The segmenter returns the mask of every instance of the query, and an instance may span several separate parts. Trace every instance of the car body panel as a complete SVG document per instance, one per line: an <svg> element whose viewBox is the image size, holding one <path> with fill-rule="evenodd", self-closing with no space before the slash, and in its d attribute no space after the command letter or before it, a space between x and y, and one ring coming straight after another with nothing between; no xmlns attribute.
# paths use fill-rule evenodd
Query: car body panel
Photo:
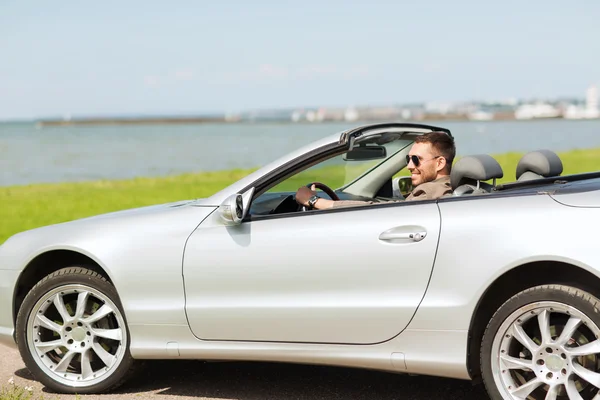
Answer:
<svg viewBox="0 0 600 400"><path fill-rule="evenodd" d="M465 360L468 331L420 330L407 329L400 335L386 342L370 345L259 342L243 341L211 341L199 340L193 335L188 326L174 326L160 325L148 326L136 325L131 328L131 334L137 338L136 347L132 347L132 355L139 359L187 359L286 362L365 368L392 372L421 374L460 379L470 379ZM167 342L174 346L172 351L167 351Z"/></svg>
<svg viewBox="0 0 600 400"><path fill-rule="evenodd" d="M53 250L68 250L83 254L95 261L105 272L118 290L129 324L186 324L183 287L181 272L182 258L185 242L191 233L205 217L214 211L216 207L199 207L196 203L187 201L107 214L96 217L41 228L15 235L0 247L0 263L19 274L37 256ZM3 332L13 325L13 318L2 323ZM12 309L2 302L3 311ZM10 340L4 334L4 341ZM16 283L13 277L12 286Z"/></svg>
<svg viewBox="0 0 600 400"><path fill-rule="evenodd" d="M374 343L388 340L402 331L410 321L426 290L434 260L440 225L438 208L434 202L399 204L393 207L353 209L280 218L258 220L231 227L223 226L216 215L202 223L187 242L184 264L186 296L186 310L192 330L202 339L338 343ZM409 239L380 240L380 234L391 230L396 234L426 232L427 237L420 241ZM353 230L360 225L360 231Z"/></svg>
<svg viewBox="0 0 600 400"><path fill-rule="evenodd" d="M411 325L412 329L432 329L463 330L469 328L474 311L481 297L492 283L506 272L521 265L538 261L552 261L563 262L583 269L600 277L600 263L596 249L582 238L591 236L590 220L600 220L600 210L566 207L557 203L545 193L530 195L481 199L472 198L459 201L442 199L438 202L443 220L437 258L429 289ZM564 223L574 230L557 229Z"/></svg>
<svg viewBox="0 0 600 400"><path fill-rule="evenodd" d="M13 301L15 287L15 283L19 275L19 271L13 270L6 270L0 269L0 304L5 305L11 305ZM4 306L1 310L0 315L0 343L9 346L14 347L15 343L13 337L14 330L13 321L13 315L12 308Z"/></svg>
<svg viewBox="0 0 600 400"><path fill-rule="evenodd" d="M589 191L574 193L551 193L550 195L554 200L563 205L572 207L591 208L596 208L600 207L600 193L595 190L593 191Z"/></svg>

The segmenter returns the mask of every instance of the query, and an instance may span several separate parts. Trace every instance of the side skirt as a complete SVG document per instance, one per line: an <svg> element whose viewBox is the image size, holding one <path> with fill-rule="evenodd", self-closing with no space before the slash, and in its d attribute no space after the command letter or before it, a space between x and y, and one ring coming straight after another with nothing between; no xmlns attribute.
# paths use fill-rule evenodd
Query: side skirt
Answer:
<svg viewBox="0 0 600 400"><path fill-rule="evenodd" d="M130 325L131 341L131 355L137 359L194 359L210 361L242 361L279 362L361 368L393 372L436 376L466 380L470 380L466 363L467 340L468 334L467 330L445 331L417 330L407 330L393 340L375 345L346 345L252 342L204 341L196 339L187 325Z"/></svg>

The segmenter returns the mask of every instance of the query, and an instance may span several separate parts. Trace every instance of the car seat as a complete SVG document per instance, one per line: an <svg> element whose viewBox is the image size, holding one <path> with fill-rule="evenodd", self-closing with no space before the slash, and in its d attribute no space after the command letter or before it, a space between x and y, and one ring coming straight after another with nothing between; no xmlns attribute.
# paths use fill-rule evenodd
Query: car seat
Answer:
<svg viewBox="0 0 600 400"><path fill-rule="evenodd" d="M545 178L546 177L559 176L563 170L563 164L557 154L549 150L537 150L525 154L520 160L516 169L516 177L517 181L522 181Z"/></svg>
<svg viewBox="0 0 600 400"><path fill-rule="evenodd" d="M451 184L453 191L453 196L461 196L469 194L482 194L490 192L496 184L496 179L503 177L503 171L500 165L495 159L488 155L484 154L476 155L466 156L457 161L452 168L451 175ZM493 179L493 184L481 182Z"/></svg>

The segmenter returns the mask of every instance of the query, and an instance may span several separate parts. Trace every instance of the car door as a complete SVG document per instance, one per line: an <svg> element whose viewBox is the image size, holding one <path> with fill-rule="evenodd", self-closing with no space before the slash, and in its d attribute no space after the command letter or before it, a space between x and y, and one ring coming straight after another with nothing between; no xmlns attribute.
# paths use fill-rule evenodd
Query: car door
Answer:
<svg viewBox="0 0 600 400"><path fill-rule="evenodd" d="M432 270L440 231L440 216L436 202L427 201L356 207L336 210L310 212L258 219L235 226L223 226L216 211L189 238L185 251L183 268L186 298L186 311L192 331L199 339L214 340L365 344L385 341L397 335L407 326L425 293Z"/></svg>

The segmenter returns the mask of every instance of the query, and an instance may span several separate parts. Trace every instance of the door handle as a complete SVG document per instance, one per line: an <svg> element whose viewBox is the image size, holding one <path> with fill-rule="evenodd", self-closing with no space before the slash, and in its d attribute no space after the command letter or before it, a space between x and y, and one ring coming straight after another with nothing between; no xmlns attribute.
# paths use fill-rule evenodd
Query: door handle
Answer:
<svg viewBox="0 0 600 400"><path fill-rule="evenodd" d="M387 231L380 234L379 239L388 241L395 240L415 241L416 242L423 240L426 236L427 232L425 231L411 232L396 232L392 231Z"/></svg>

